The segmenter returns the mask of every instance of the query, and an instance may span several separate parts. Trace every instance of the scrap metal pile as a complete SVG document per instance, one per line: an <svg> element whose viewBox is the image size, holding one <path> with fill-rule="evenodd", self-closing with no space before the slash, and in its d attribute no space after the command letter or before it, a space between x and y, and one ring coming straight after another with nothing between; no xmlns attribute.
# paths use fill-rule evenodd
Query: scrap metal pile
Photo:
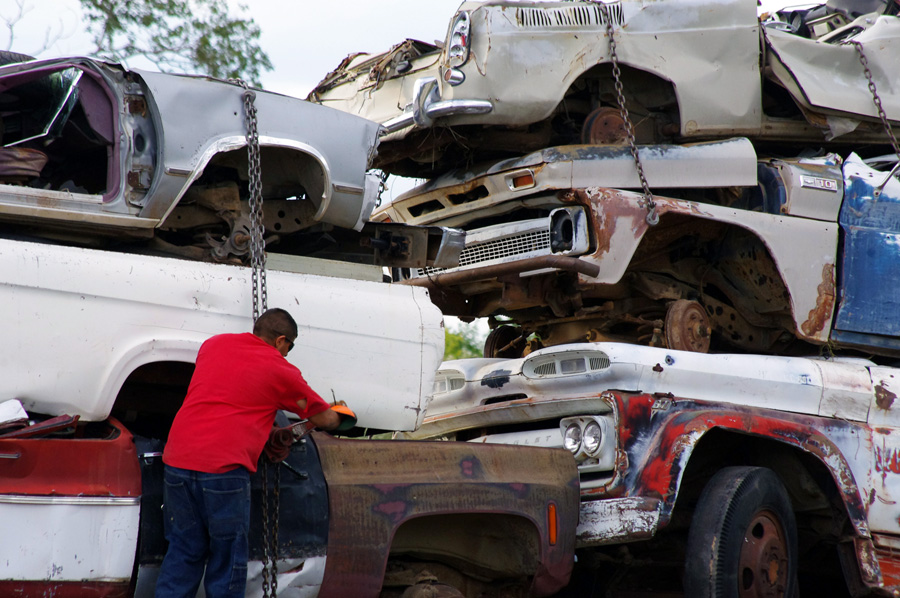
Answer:
<svg viewBox="0 0 900 598"><path fill-rule="evenodd" d="M351 55L313 90L308 99L369 118L385 126L375 165L385 173L427 180L374 213L373 220L456 227L468 231L459 267L396 270L397 279L427 287L443 313L464 318L488 317L492 330L485 347L486 357L518 357L542 347L582 341L620 341L691 351L807 355L823 352L892 356L900 352L900 304L887 281L900 279L900 188L896 131L900 118L896 55L900 54L900 7L895 0L842 1L759 16L752 0L665 2L620 1L616 2L465 2L454 16L442 46L407 39L382 55Z"/></svg>

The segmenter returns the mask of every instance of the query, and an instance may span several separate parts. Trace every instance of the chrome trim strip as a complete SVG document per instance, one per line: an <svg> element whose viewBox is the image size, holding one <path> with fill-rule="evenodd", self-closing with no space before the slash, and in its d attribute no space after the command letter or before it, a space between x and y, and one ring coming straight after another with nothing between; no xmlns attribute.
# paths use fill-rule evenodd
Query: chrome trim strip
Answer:
<svg viewBox="0 0 900 598"><path fill-rule="evenodd" d="M91 496L48 496L26 495L0 495L0 503L5 504L36 505L66 505L89 506L138 506L140 503L140 497L113 497Z"/></svg>

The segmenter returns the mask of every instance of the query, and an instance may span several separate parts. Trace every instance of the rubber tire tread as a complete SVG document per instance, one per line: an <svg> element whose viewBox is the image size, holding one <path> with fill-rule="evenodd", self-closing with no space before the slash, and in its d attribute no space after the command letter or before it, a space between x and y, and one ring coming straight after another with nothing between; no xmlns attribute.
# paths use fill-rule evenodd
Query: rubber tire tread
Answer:
<svg viewBox="0 0 900 598"><path fill-rule="evenodd" d="M792 598L797 595L797 537L796 522L789 497L778 476L767 467L726 467L716 473L705 486L695 509L688 536L684 581L685 596L693 598L737 598L739 589L738 568L741 546L751 520L761 509L767 509L781 519L788 546L788 585L784 596Z"/></svg>

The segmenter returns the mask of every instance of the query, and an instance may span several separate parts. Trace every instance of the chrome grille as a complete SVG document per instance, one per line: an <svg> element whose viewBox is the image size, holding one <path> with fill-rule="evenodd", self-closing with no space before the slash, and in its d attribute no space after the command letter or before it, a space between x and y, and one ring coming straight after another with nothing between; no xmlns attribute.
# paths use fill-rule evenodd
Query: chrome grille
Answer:
<svg viewBox="0 0 900 598"><path fill-rule="evenodd" d="M586 5L577 6L548 8L526 7L516 8L517 25L521 28L546 28L557 27L562 28L585 27L595 27L606 24L599 6L595 5L585 6ZM606 4L614 24L621 25L623 21L622 5L618 2Z"/></svg>
<svg viewBox="0 0 900 598"><path fill-rule="evenodd" d="M479 243L474 243L465 247L460 254L460 267L532 254L537 252L550 253L550 231L545 227L543 230L530 231L520 234ZM446 270L442 268L422 268L418 270L418 276L434 275Z"/></svg>

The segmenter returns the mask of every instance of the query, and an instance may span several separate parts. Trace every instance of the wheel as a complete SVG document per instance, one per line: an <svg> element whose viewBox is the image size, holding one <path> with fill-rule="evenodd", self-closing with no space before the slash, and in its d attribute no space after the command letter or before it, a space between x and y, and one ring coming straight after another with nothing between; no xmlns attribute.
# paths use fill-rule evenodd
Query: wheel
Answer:
<svg viewBox="0 0 900 598"><path fill-rule="evenodd" d="M709 351L711 329L706 311L701 304L695 301L681 299L674 302L667 310L665 321L665 328L666 344L669 349L705 353Z"/></svg>
<svg viewBox="0 0 900 598"><path fill-rule="evenodd" d="M625 122L619 109L610 107L600 107L591 112L585 120L581 133L582 143L589 144L622 145L628 141Z"/></svg>
<svg viewBox="0 0 900 598"><path fill-rule="evenodd" d="M493 358L517 358L522 356L523 341L515 342L522 337L522 330L519 326L506 325L502 325L490 331L485 341L483 353L484 357Z"/></svg>
<svg viewBox="0 0 900 598"><path fill-rule="evenodd" d="M791 504L783 485L775 473L769 469L756 467L730 467L721 470L708 482L699 499L688 535L684 583L685 595L694 598L792 598L796 595L797 563L797 531Z"/></svg>

